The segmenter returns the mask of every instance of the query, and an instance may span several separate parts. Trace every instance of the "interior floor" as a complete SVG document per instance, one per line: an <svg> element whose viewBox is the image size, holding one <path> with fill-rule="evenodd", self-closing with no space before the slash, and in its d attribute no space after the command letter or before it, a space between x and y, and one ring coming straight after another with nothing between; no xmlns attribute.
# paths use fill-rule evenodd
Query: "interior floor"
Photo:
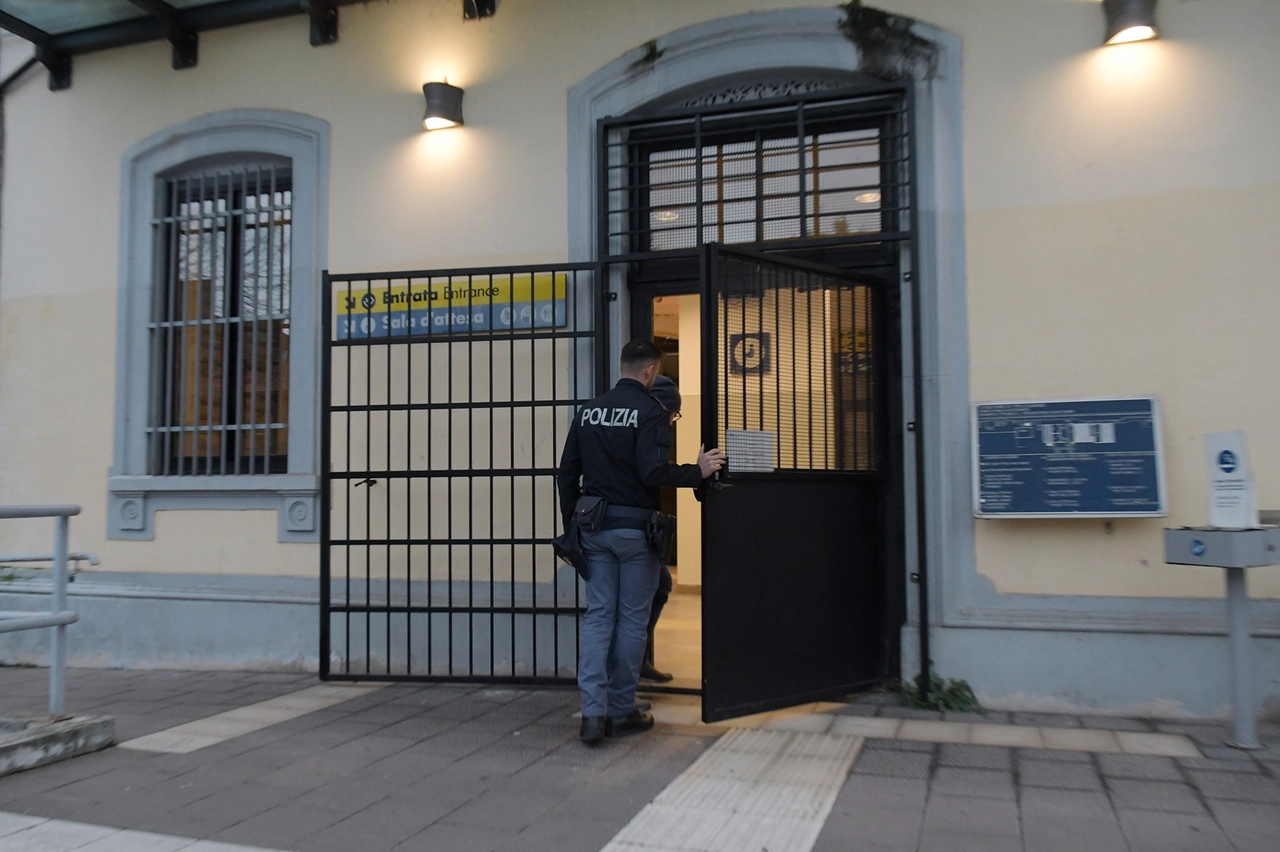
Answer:
<svg viewBox="0 0 1280 852"><path fill-rule="evenodd" d="M655 631L655 664L658 669L674 675L674 680L665 685L686 688L702 688L701 643L701 595L677 592L670 596Z"/></svg>

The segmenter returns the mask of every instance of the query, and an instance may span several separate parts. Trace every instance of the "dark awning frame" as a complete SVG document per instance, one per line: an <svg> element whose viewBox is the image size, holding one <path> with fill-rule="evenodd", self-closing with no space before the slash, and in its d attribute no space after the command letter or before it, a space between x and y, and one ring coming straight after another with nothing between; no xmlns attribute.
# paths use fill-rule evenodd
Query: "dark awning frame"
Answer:
<svg viewBox="0 0 1280 852"><path fill-rule="evenodd" d="M178 9L163 0L128 0L144 14L136 18L57 33L47 32L16 15L0 10L0 26L35 45L35 58L49 70L49 88L55 91L71 87L72 56L107 49L152 41L167 40L172 44L172 68L177 69L194 67L198 60L198 34L204 31L277 18L306 14L310 19L310 43L314 46L332 44L338 39L338 8L367 0L220 0ZM496 0L463 0L464 19L487 17L494 15Z"/></svg>

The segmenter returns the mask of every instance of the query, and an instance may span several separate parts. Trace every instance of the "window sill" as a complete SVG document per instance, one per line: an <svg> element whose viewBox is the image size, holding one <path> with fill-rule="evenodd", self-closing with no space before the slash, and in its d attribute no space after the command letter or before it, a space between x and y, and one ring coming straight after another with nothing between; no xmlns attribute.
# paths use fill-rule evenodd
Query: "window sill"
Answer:
<svg viewBox="0 0 1280 852"><path fill-rule="evenodd" d="M110 476L108 482L108 539L154 540L154 512L167 510L275 510L278 514L278 541L283 542L309 543L318 541L318 477L310 474L271 474L265 475L199 476Z"/></svg>
<svg viewBox="0 0 1280 852"><path fill-rule="evenodd" d="M108 489L112 492L169 492L202 493L309 491L315 492L318 488L319 477L309 474L260 474L254 475L198 476L110 476Z"/></svg>

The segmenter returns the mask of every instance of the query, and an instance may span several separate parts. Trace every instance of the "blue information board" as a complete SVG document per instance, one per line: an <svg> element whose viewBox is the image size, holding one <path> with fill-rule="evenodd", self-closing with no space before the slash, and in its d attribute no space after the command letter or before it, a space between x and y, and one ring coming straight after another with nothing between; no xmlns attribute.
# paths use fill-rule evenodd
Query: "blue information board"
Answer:
<svg viewBox="0 0 1280 852"><path fill-rule="evenodd" d="M973 410L975 514L979 517L1034 518L1059 517L1158 517L1166 514L1166 506L1158 411L1154 397L1111 399L1047 400L975 404Z"/></svg>

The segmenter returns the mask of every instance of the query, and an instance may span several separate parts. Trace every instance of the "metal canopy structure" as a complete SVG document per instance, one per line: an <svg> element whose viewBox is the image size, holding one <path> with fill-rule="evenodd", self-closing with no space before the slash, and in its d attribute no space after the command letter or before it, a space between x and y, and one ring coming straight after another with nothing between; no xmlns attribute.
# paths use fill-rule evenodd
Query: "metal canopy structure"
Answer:
<svg viewBox="0 0 1280 852"><path fill-rule="evenodd" d="M287 16L306 14L310 17L310 43L317 46L336 42L338 35L338 7L365 0L0 0L0 26L36 45L36 59L48 69L50 90L67 89L71 84L72 56L149 41L168 40L172 45L172 68L178 69L196 66L198 58L198 34L204 31Z"/></svg>

